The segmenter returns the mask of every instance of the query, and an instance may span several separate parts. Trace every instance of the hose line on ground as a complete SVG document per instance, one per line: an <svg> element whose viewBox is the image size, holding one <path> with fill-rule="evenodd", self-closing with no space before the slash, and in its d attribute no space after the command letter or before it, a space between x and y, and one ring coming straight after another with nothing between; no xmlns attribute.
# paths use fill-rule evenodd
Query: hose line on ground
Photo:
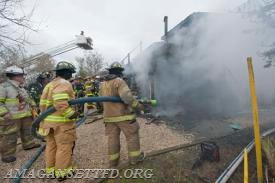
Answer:
<svg viewBox="0 0 275 183"><path fill-rule="evenodd" d="M242 151L230 164L218 178L215 183L226 183L228 180L236 170L239 166L243 160L244 154L244 150L242 150ZM275 128L267 130L263 133L262 133L261 137L263 138L275 132ZM254 145L254 140L253 140L246 146L248 153L253 149Z"/></svg>
<svg viewBox="0 0 275 183"><path fill-rule="evenodd" d="M96 102L113 102L120 103L124 102L119 98L121 97L110 96L112 97L87 97L71 100L69 101L69 105L73 105L80 104ZM16 176L15 177L11 182L14 183L20 183L21 178L21 174L20 172L22 172L29 169L32 165L37 159L45 149L45 145L42 145L35 153L31 159L30 159L21 167L19 172L17 172ZM40 122L45 119L48 115L56 111L54 107L50 107L45 111L43 112L33 121L31 131L32 135L37 138L41 140L41 139L44 139L36 133L39 127ZM86 116L83 117L75 122L77 127L84 123L86 119Z"/></svg>

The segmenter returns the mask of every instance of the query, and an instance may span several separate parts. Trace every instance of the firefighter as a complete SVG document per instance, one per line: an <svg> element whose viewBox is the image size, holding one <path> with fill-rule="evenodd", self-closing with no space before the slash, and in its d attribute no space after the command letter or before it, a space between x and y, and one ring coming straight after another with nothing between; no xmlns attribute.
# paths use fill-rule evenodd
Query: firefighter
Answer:
<svg viewBox="0 0 275 183"><path fill-rule="evenodd" d="M84 80L86 80L85 85L84 83L85 95L87 97L93 97L97 96L95 94L95 87L93 81L90 77L88 77ZM89 110L91 112L97 111L96 110L96 104L94 103L87 103L83 106L85 106L84 109L84 114L87 114Z"/></svg>
<svg viewBox="0 0 275 183"><path fill-rule="evenodd" d="M96 96L98 96L100 81L100 76L98 75L96 75L93 83L94 83L95 93Z"/></svg>
<svg viewBox="0 0 275 183"><path fill-rule="evenodd" d="M60 61L56 66L55 70L56 74L56 78L46 85L42 93L40 101L40 108L41 112L45 111L49 106L53 106L57 110L50 115L48 115L40 125L39 134L45 137L46 143L45 157L46 165L46 173L51 175L54 173L55 177L60 181L64 180L68 174L72 174L75 167L72 158L76 137L76 132L75 119L78 114L73 108L69 106L68 101L74 98L74 93L72 85L68 80L71 78L73 73L75 73L75 67L71 64L64 61Z"/></svg>
<svg viewBox="0 0 275 183"><path fill-rule="evenodd" d="M77 76L75 79L74 86L75 97L77 98L81 98L85 96L84 89L84 85L83 81L84 82L82 77L81 76ZM84 104L78 104L77 107L76 107L80 117L83 117L84 115Z"/></svg>
<svg viewBox="0 0 275 183"><path fill-rule="evenodd" d="M122 73L124 69L120 63L114 62L109 69L109 75L105 76L105 80L101 85L99 94L102 96L119 96L124 103L103 102L103 114L105 126L105 131L108 138L108 144L109 166L114 167L118 165L120 156L120 132L122 131L126 138L128 150L128 156L131 164L135 164L138 162L143 160L145 156L143 152L140 151L139 128L139 124L136 120L136 116L133 112L133 109L140 111L144 109L143 105L138 102L132 95L130 90L125 81L121 79Z"/></svg>
<svg viewBox="0 0 275 183"><path fill-rule="evenodd" d="M99 83L99 87L100 85L105 79L105 77L109 75L109 71L105 70L102 71L98 73L100 74L98 75L99 79L98 77Z"/></svg>
<svg viewBox="0 0 275 183"><path fill-rule="evenodd" d="M93 83L94 85L95 96L98 96L99 95L100 81L101 80L100 75L96 75ZM96 105L97 111L98 113L102 113L103 111L102 104L101 106L99 102L97 102Z"/></svg>
<svg viewBox="0 0 275 183"><path fill-rule="evenodd" d="M77 76L75 79L74 85L74 89L76 94L76 98L80 98L84 96L84 87L83 80L81 76Z"/></svg>
<svg viewBox="0 0 275 183"><path fill-rule="evenodd" d="M0 84L0 139L2 147L0 147L1 155L3 162L8 163L16 161L17 132L21 132L20 133L23 149L27 150L35 148L40 147L40 144L36 143L34 139L31 135L31 125L33 120L31 112L31 107L35 107L35 103L31 99L26 90L22 87L25 81L24 77L24 73L22 69L16 66L12 66L7 68L5 72L6 74L7 80Z"/></svg>
<svg viewBox="0 0 275 183"><path fill-rule="evenodd" d="M40 73L36 79L36 82L29 85L28 90L31 96L35 102L38 108L39 106L39 101L43 90L46 85L47 84L49 83L52 77L50 73L48 72L42 72L41 75Z"/></svg>

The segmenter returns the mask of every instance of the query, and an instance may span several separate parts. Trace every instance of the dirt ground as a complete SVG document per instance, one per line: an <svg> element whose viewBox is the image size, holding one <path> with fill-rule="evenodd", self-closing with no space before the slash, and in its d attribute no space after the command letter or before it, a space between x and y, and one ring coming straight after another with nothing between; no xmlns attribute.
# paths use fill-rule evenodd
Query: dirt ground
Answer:
<svg viewBox="0 0 275 183"><path fill-rule="evenodd" d="M208 138L215 138L215 142L219 145L221 158L220 162L211 162L203 161L201 166L192 170L193 165L199 156L200 152L200 147L199 145L184 149L149 158L139 165L131 168L148 169L153 169L153 177L149 179L125 179L121 182L152 182L156 183L161 182L185 182L189 183L212 182L217 178L241 150L246 145L251 141L253 135L251 114L248 112L220 119L190 121L183 118L176 117L171 121L159 119L150 124L146 124L148 120L141 118L137 119L140 125L140 132L141 148L146 153L177 145L190 143L196 139L203 137ZM96 122L80 126L77 130L78 139L76 145L74 158L78 162L79 168L94 169L107 168L107 140L105 135L103 122L100 120ZM19 168L26 160L31 158L36 150L27 151L23 151L19 144L17 151L17 158L19 160L15 163L7 164L1 163L0 170L0 183L10 182L11 180L2 178L12 169ZM261 110L260 115L260 122L263 127L262 130L275 126L275 116L273 110ZM31 168L37 170L45 168L43 153ZM122 144L121 151L121 161L127 160L127 152L126 148L125 137L121 135ZM46 179L24 179L20 182L47 182L52 183L57 180ZM69 179L65 182L90 182L92 179ZM230 125L237 123L242 130L234 131ZM241 174L236 176L238 179L232 179L231 182L242 181ZM230 135L221 139L215 137ZM251 177L255 176L252 171ZM91 117L87 122L92 121ZM92 173L89 177L93 177Z"/></svg>
<svg viewBox="0 0 275 183"><path fill-rule="evenodd" d="M251 128L244 129L222 138L218 138L213 140L219 147L220 157L220 162L211 162L206 160L200 161L200 163L197 167L193 168L193 165L198 161L201 152L200 145L198 145L168 153L153 157L148 158L137 166L130 166L123 170L120 175L124 178L121 178L103 181L106 183L111 182L138 183L157 183L164 182L187 183L213 183L229 165L233 160L253 138L253 129ZM255 163L255 152L253 149L249 155L249 182L256 183L257 179ZM242 164L228 181L230 183L243 182L243 164ZM135 172L135 169L139 169L143 170L142 178L138 177L137 179L126 179L130 171ZM152 170L153 177L147 178L149 174L145 175L146 170ZM268 129L275 124L266 124L263 130Z"/></svg>
<svg viewBox="0 0 275 183"><path fill-rule="evenodd" d="M80 168L88 169L92 169L107 168L107 139L105 135L104 126L102 119L93 123L81 125L77 130L77 135L78 139L75 148L74 157L78 164ZM140 134L141 148L145 153L150 152L153 150L160 149L177 145L181 144L190 143L194 138L192 134L188 133L180 133L172 129L166 125L161 121L158 122L158 124L150 123L152 124L145 124L147 119L139 118L138 121L140 125ZM10 169L18 169L25 162L32 157L36 150L24 151L19 144L17 151L17 159L16 163L7 164L1 163L0 170L0 182L2 183L10 182L10 179L4 179ZM124 135L121 135L121 160L127 160L127 152L125 139ZM43 160L44 152L33 165L31 168L37 170L45 168L44 158ZM36 179L24 179L20 182L56 182L56 180L44 179L46 180ZM77 182L84 182L88 180L82 179L84 180L78 180ZM75 180L66 180L66 182L76 182ZM87 119L88 122L92 119Z"/></svg>

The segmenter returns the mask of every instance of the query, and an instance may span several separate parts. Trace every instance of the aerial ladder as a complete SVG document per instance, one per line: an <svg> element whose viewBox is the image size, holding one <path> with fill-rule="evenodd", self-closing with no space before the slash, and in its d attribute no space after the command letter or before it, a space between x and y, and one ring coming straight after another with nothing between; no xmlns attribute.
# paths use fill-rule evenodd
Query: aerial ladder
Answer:
<svg viewBox="0 0 275 183"><path fill-rule="evenodd" d="M93 40L89 37L84 36L84 32L82 30L80 35L76 35L76 38L73 40L48 50L35 55L23 60L21 66L23 68L31 67L33 65L40 61L40 57L41 58L46 55L50 57L52 57L68 52L77 48L80 48L86 50L92 50L93 48Z"/></svg>

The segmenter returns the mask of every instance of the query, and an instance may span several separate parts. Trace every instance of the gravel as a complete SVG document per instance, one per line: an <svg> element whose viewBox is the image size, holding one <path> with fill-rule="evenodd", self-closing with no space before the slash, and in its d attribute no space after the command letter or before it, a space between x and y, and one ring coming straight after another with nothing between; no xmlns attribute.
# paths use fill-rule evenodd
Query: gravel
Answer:
<svg viewBox="0 0 275 183"><path fill-rule="evenodd" d="M78 164L79 168L86 169L95 169L106 168L108 167L107 144L107 139L105 135L105 131L104 124L101 119L97 121L89 124L85 124L81 126L77 129L77 135L78 139L76 145L74 153L74 157ZM181 144L190 143L195 137L190 133L179 132L172 128L167 126L163 121L158 121L158 123L144 124L148 121L143 118L137 118L140 125L140 133L141 149L146 153L157 150ZM0 183L5 183L11 180L2 178L6 176L10 169L15 169L19 168L25 162L32 157L36 150L26 151L22 150L21 146L18 146L17 151L17 162L9 164L5 164L1 162L0 171ZM45 169L44 152L33 165L30 169L36 169L34 170ZM127 152L126 143L124 135L121 135L121 159L122 161L127 159ZM56 182L56 180L46 179L25 179L21 182ZM88 179L69 180L71 179L65 181L68 182L87 182ZM87 121L91 121L93 119L87 119Z"/></svg>

